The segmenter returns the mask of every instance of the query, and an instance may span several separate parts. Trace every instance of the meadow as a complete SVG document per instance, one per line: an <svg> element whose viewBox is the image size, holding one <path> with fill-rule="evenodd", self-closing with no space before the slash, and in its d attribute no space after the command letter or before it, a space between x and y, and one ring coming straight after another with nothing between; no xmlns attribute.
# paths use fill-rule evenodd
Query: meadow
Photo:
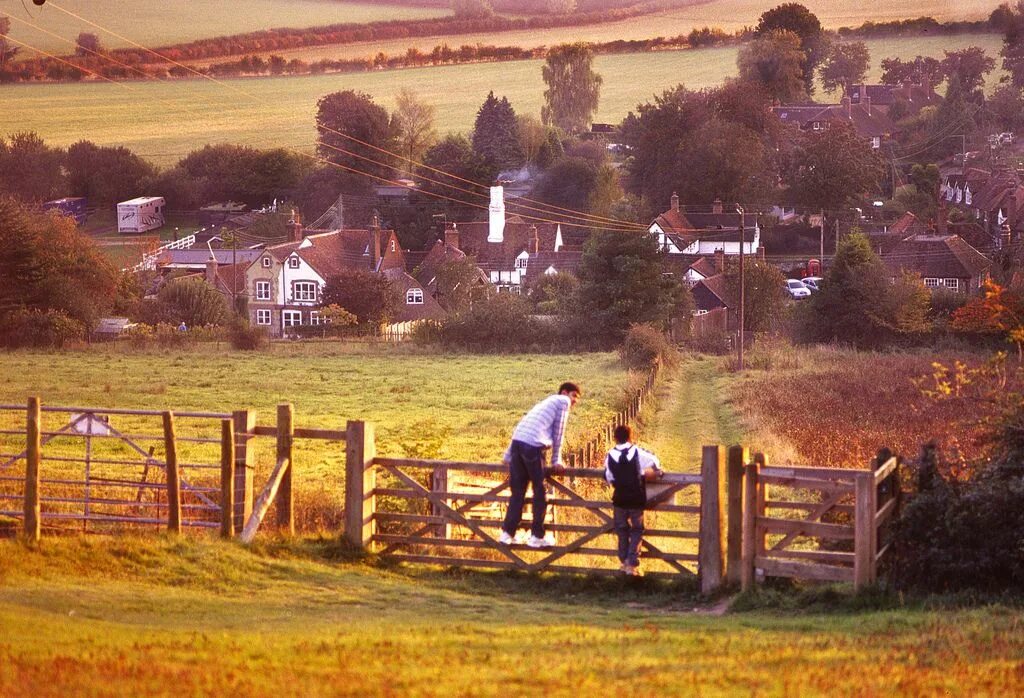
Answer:
<svg viewBox="0 0 1024 698"><path fill-rule="evenodd" d="M751 611L712 616L687 587L663 587L644 579L599 580L397 567L354 558L332 540L260 545L252 549L215 541L84 538L46 539L33 551L13 541L0 541L0 694L7 696L180 695L236 694L250 696L387 695L894 695L1015 695L1024 687L1024 613L1018 608L995 605L974 609L872 608L871 598L813 611Z"/></svg>
<svg viewBox="0 0 1024 698"><path fill-rule="evenodd" d="M35 131L52 145L65 146L85 138L101 145L123 145L162 166L169 166L193 149L208 143L239 143L261 148L286 147L311 153L315 137L314 119L317 99L328 93L348 89L366 92L388 109L394 109L394 96L403 88L412 89L437 109L436 122L441 133L470 131L478 108L490 90L507 96L519 113L540 114L543 89L540 60L523 61L314 76L241 79L213 82L204 80L2 86L4 108L0 113L0 135L23 130ZM596 122L618 122L641 103L682 82L693 89L716 85L736 73L736 46L706 49L598 56L594 66L604 79ZM878 80L881 60L886 57L942 56L942 52L977 45L995 57L1002 43L998 35L957 35L868 41L873 63L869 79ZM991 73L987 84L994 86L1002 73Z"/></svg>
<svg viewBox="0 0 1024 698"><path fill-rule="evenodd" d="M422 19L449 15L450 11L440 8L401 6L367 0L204 0L200 2L185 0L57 0L56 4L72 13L134 41L153 47L181 43L203 38L243 33L277 27L305 27L342 23L363 23L393 19ZM23 22L30 22L72 40L82 31L98 34L103 45L112 48L128 46L128 42L61 11L51 4L40 7L26 3L24 9L18 0L8 0L0 5L0 11L13 17L11 37L45 50L63 55L73 52L67 43L32 28Z"/></svg>

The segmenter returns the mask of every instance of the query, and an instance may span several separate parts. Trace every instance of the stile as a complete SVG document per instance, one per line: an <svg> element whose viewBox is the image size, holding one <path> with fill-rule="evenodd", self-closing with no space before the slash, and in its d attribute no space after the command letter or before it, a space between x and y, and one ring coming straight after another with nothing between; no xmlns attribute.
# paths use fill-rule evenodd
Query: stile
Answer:
<svg viewBox="0 0 1024 698"><path fill-rule="evenodd" d="M221 425L221 493L222 497L221 508L221 537L229 539L235 535L234 517L235 513L235 441L234 424L231 419L223 419Z"/></svg>
<svg viewBox="0 0 1024 698"><path fill-rule="evenodd" d="M741 580L742 551L743 501L743 484L745 465L749 459L749 450L740 445L732 445L728 451L727 474L727 549L726 581L730 584L739 584Z"/></svg>
<svg viewBox="0 0 1024 698"><path fill-rule="evenodd" d="M26 415L26 474L24 496L24 534L27 540L37 543L41 537L40 474L41 450L41 403L39 397L29 397Z"/></svg>
<svg viewBox="0 0 1024 698"><path fill-rule="evenodd" d="M372 547L372 539L375 532L375 522L374 518L376 477L373 462L375 455L374 429L372 424L361 421L348 421L346 440L346 484L345 537L353 545L362 551L370 551Z"/></svg>
<svg viewBox="0 0 1024 698"><path fill-rule="evenodd" d="M294 535L295 531L294 522L294 501L293 480L294 466L292 455L294 438L293 409L291 404L284 403L277 406L277 433L276 456L277 461L287 460L276 499L278 526L288 535Z"/></svg>
<svg viewBox="0 0 1024 698"><path fill-rule="evenodd" d="M172 411L165 411L162 416L163 422L166 464L166 474L168 505L168 532L175 534L180 534L182 530L181 513L181 499L180 476L175 437L174 417Z"/></svg>
<svg viewBox="0 0 1024 698"><path fill-rule="evenodd" d="M240 533L251 515L253 509L254 465L255 460L253 451L249 448L248 441L256 426L257 414L254 410L239 410L232 413L235 436L235 498L234 521L236 533Z"/></svg>
<svg viewBox="0 0 1024 698"><path fill-rule="evenodd" d="M725 467L724 450L720 445L706 446L702 448L700 535L698 551L699 558L698 569L702 594L710 594L717 590L724 581L723 568L724 570L726 536L724 511L725 499Z"/></svg>

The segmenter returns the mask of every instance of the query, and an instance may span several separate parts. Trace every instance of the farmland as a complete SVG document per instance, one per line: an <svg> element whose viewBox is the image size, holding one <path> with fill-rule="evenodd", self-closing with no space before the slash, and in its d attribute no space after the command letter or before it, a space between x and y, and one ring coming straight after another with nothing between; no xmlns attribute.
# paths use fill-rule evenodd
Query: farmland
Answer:
<svg viewBox="0 0 1024 698"><path fill-rule="evenodd" d="M470 130L476 111L490 89L507 96L519 112L539 114L543 88L539 61L521 61L335 75L228 80L220 84L202 81L19 85L3 86L5 110L0 115L0 134L32 129L52 144L65 146L84 138L101 145L124 145L164 167L206 143L227 142L264 147L282 146L312 152L316 100L322 95L347 88L367 92L390 110L395 94L405 86L414 90L426 101L436 106L438 128L444 133ZM697 50L598 56L594 64L604 80L597 122L617 122L639 103L681 82L694 89L714 85L735 74L736 46ZM1001 40L995 34L868 40L873 62L871 80L880 77L880 59L890 56L942 55L942 51L977 45L996 56ZM993 86L1000 76L998 71L988 77Z"/></svg>
<svg viewBox="0 0 1024 698"><path fill-rule="evenodd" d="M338 0L206 0L199 2L184 0L163 0L159 2L144 0L60 0L59 5L93 23L112 30L131 40L153 47L224 35L243 33L277 27L304 27L340 23L361 23L391 19L420 19L448 15L449 11L439 8L396 6L382 2ZM19 20L25 20L72 40L82 31L96 33L105 46L113 48L127 46L128 42L106 33L51 6L29 6L28 13L12 2L7 2L1 10ZM64 54L72 52L67 44L15 20L12 25L11 37L48 51Z"/></svg>
<svg viewBox="0 0 1024 698"><path fill-rule="evenodd" d="M4 696L237 694L244 695L505 695L514 694L749 695L1013 695L1021 692L1024 645L1021 610L999 606L970 610L895 609L840 613L747 612L715 617L693 612L694 598L684 590L666 590L639 580L636 584L387 567L351 560L331 541L289 545L264 544L252 551L218 542L83 538L45 540L37 552L0 540L0 691Z"/></svg>

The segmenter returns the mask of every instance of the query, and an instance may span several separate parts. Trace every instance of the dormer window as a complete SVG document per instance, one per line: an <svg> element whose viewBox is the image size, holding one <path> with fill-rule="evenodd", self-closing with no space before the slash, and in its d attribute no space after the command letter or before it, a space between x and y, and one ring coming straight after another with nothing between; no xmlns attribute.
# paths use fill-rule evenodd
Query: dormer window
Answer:
<svg viewBox="0 0 1024 698"><path fill-rule="evenodd" d="M528 262L528 257L524 255L517 258L515 262L515 269L526 269Z"/></svg>
<svg viewBox="0 0 1024 698"><path fill-rule="evenodd" d="M291 269L298 269L300 266L300 259L296 256L291 256L288 260L288 267Z"/></svg>
<svg viewBox="0 0 1024 698"><path fill-rule="evenodd" d="M424 298L422 289L418 288L412 288L407 291L406 298L406 304L423 304Z"/></svg>
<svg viewBox="0 0 1024 698"><path fill-rule="evenodd" d="M263 257L261 260L262 267L265 268L270 268L272 263L272 260L268 257Z"/></svg>
<svg viewBox="0 0 1024 698"><path fill-rule="evenodd" d="M397 251L397 245L396 241L392 238L390 245L390 251L393 252Z"/></svg>

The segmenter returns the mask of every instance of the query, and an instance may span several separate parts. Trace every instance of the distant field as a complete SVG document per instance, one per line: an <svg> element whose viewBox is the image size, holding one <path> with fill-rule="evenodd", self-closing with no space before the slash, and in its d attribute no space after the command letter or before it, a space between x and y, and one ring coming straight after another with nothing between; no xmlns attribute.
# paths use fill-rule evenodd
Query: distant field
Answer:
<svg viewBox="0 0 1024 698"><path fill-rule="evenodd" d="M390 19L419 19L449 15L448 9L394 6L382 1L314 0L158 0L56 0L60 6L94 23L150 47L184 42L223 35L243 33L277 27L305 27L350 22L362 23ZM99 31L85 22L73 18L51 6L38 7L26 1L24 10L20 0L8 0L0 5L0 12L13 16L11 37L48 51L70 53L68 44L33 29L17 20L26 20L72 40L82 31L97 33L105 47L126 47L127 42Z"/></svg>
<svg viewBox="0 0 1024 698"><path fill-rule="evenodd" d="M319 76L227 80L222 85L207 81L16 85L0 87L5 107L0 112L0 134L32 129L52 144L65 146L84 138L103 145L124 145L162 166L170 165L191 150L207 143L231 142L263 147L285 146L311 152L313 141L316 99L328 93L349 88L367 92L390 110L394 95L406 86L437 107L437 123L441 132L464 132L471 128L476 111L490 89L508 96L517 111L539 114L543 89L539 60ZM736 46L711 49L599 56L595 68L605 78L596 121L617 122L642 102L681 82L694 89L714 85L735 74ZM881 59L889 56L942 55L942 51L978 45L995 57L1001 42L996 34L869 40L873 63L872 78L879 78ZM997 83L999 71L989 77L989 86Z"/></svg>

